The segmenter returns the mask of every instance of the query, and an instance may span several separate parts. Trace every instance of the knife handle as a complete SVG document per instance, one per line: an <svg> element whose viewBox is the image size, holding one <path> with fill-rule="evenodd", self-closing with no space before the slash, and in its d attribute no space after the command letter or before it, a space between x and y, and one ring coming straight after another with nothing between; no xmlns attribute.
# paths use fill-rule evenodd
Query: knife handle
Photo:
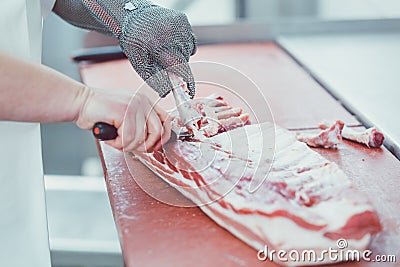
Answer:
<svg viewBox="0 0 400 267"><path fill-rule="evenodd" d="M116 128L112 125L102 122L97 122L94 126L92 130L92 132L95 138L101 141L113 140L117 138L118 137L118 133L117 128Z"/></svg>

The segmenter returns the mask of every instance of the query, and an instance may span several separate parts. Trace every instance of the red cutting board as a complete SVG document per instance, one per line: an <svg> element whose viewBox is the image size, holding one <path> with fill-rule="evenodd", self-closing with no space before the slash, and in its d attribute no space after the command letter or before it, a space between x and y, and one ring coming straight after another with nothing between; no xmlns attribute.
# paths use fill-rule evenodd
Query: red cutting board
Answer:
<svg viewBox="0 0 400 267"><path fill-rule="evenodd" d="M143 192L133 178L147 181L149 186L157 188L159 193L172 198L183 198L180 194L170 188L139 162L103 144L99 144L99 151L102 159L110 201L119 235L126 266L274 266L274 264L258 261L256 251L213 222L197 208L179 208L160 203ZM356 119L350 114L274 43L258 43L254 44L236 44L201 46L194 59L201 60L213 60L238 68L256 82L269 100L275 119L282 126L293 129L315 127L322 119L341 119L350 124L359 125ZM400 261L400 214L399 210L400 196L397 192L400 187L400 162L385 149L369 149L357 144L345 142L336 150L316 149L323 155L340 166L359 189L367 194L378 211L384 230L375 237L370 247L376 254L394 254ZM115 88L120 87L138 88L141 82L126 59L96 64L81 64L81 74L85 83L91 86ZM345 264L348 266L394 266L397 264L366 262ZM162 105L171 106L173 99L167 99ZM206 89L200 93L206 95L211 92ZM134 172L130 174L127 163ZM149 91L149 95L155 97L155 94Z"/></svg>

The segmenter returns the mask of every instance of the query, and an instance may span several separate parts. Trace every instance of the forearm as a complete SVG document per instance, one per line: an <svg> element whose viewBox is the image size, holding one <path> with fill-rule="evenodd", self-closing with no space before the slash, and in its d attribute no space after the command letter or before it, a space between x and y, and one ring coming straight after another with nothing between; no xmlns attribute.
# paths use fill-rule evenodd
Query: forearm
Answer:
<svg viewBox="0 0 400 267"><path fill-rule="evenodd" d="M81 106L89 94L84 85L60 73L42 65L29 63L5 54L0 53L0 120L27 122L61 122L74 121L78 118Z"/></svg>
<svg viewBox="0 0 400 267"><path fill-rule="evenodd" d="M104 34L111 35L113 34L109 29L97 20L83 4L81 0L57 0L54 6L53 10L56 14L69 23L75 26L86 29L90 30L94 30Z"/></svg>

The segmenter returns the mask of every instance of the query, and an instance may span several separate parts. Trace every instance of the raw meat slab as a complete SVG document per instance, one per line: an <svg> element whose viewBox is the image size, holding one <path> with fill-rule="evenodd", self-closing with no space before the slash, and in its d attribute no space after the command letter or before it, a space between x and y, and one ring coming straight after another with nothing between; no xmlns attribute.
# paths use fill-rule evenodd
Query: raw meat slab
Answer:
<svg viewBox="0 0 400 267"><path fill-rule="evenodd" d="M199 206L212 219L258 251L268 244L269 249L292 251L314 250L318 255L324 250L331 248L336 249L337 240L344 238L348 243L347 249L365 250L372 236L381 230L380 222L373 207L364 194L357 190L339 167L313 151L304 143L297 141L296 136L288 131L271 123L262 123L241 127L198 142L178 141L165 147L163 151L136 155L146 166ZM299 262L283 262L284 265L300 265ZM275 147L275 153L267 153ZM272 132L275 136L275 140L270 138ZM307 261L301 265L310 265Z"/></svg>

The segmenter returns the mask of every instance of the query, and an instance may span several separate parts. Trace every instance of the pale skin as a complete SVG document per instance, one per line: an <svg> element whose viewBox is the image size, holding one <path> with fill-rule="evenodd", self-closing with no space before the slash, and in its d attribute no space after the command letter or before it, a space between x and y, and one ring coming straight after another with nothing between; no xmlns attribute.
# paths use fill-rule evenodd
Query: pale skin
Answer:
<svg viewBox="0 0 400 267"><path fill-rule="evenodd" d="M75 122L77 126L83 129L90 130L96 122L104 122L116 126L119 136L114 140L105 142L116 149L132 152L142 152L157 149L170 138L171 127L170 118L165 111L153 103L145 96L130 89L108 89L90 88L54 70L42 65L30 63L0 52L0 121L7 121L51 123L55 122Z"/></svg>

